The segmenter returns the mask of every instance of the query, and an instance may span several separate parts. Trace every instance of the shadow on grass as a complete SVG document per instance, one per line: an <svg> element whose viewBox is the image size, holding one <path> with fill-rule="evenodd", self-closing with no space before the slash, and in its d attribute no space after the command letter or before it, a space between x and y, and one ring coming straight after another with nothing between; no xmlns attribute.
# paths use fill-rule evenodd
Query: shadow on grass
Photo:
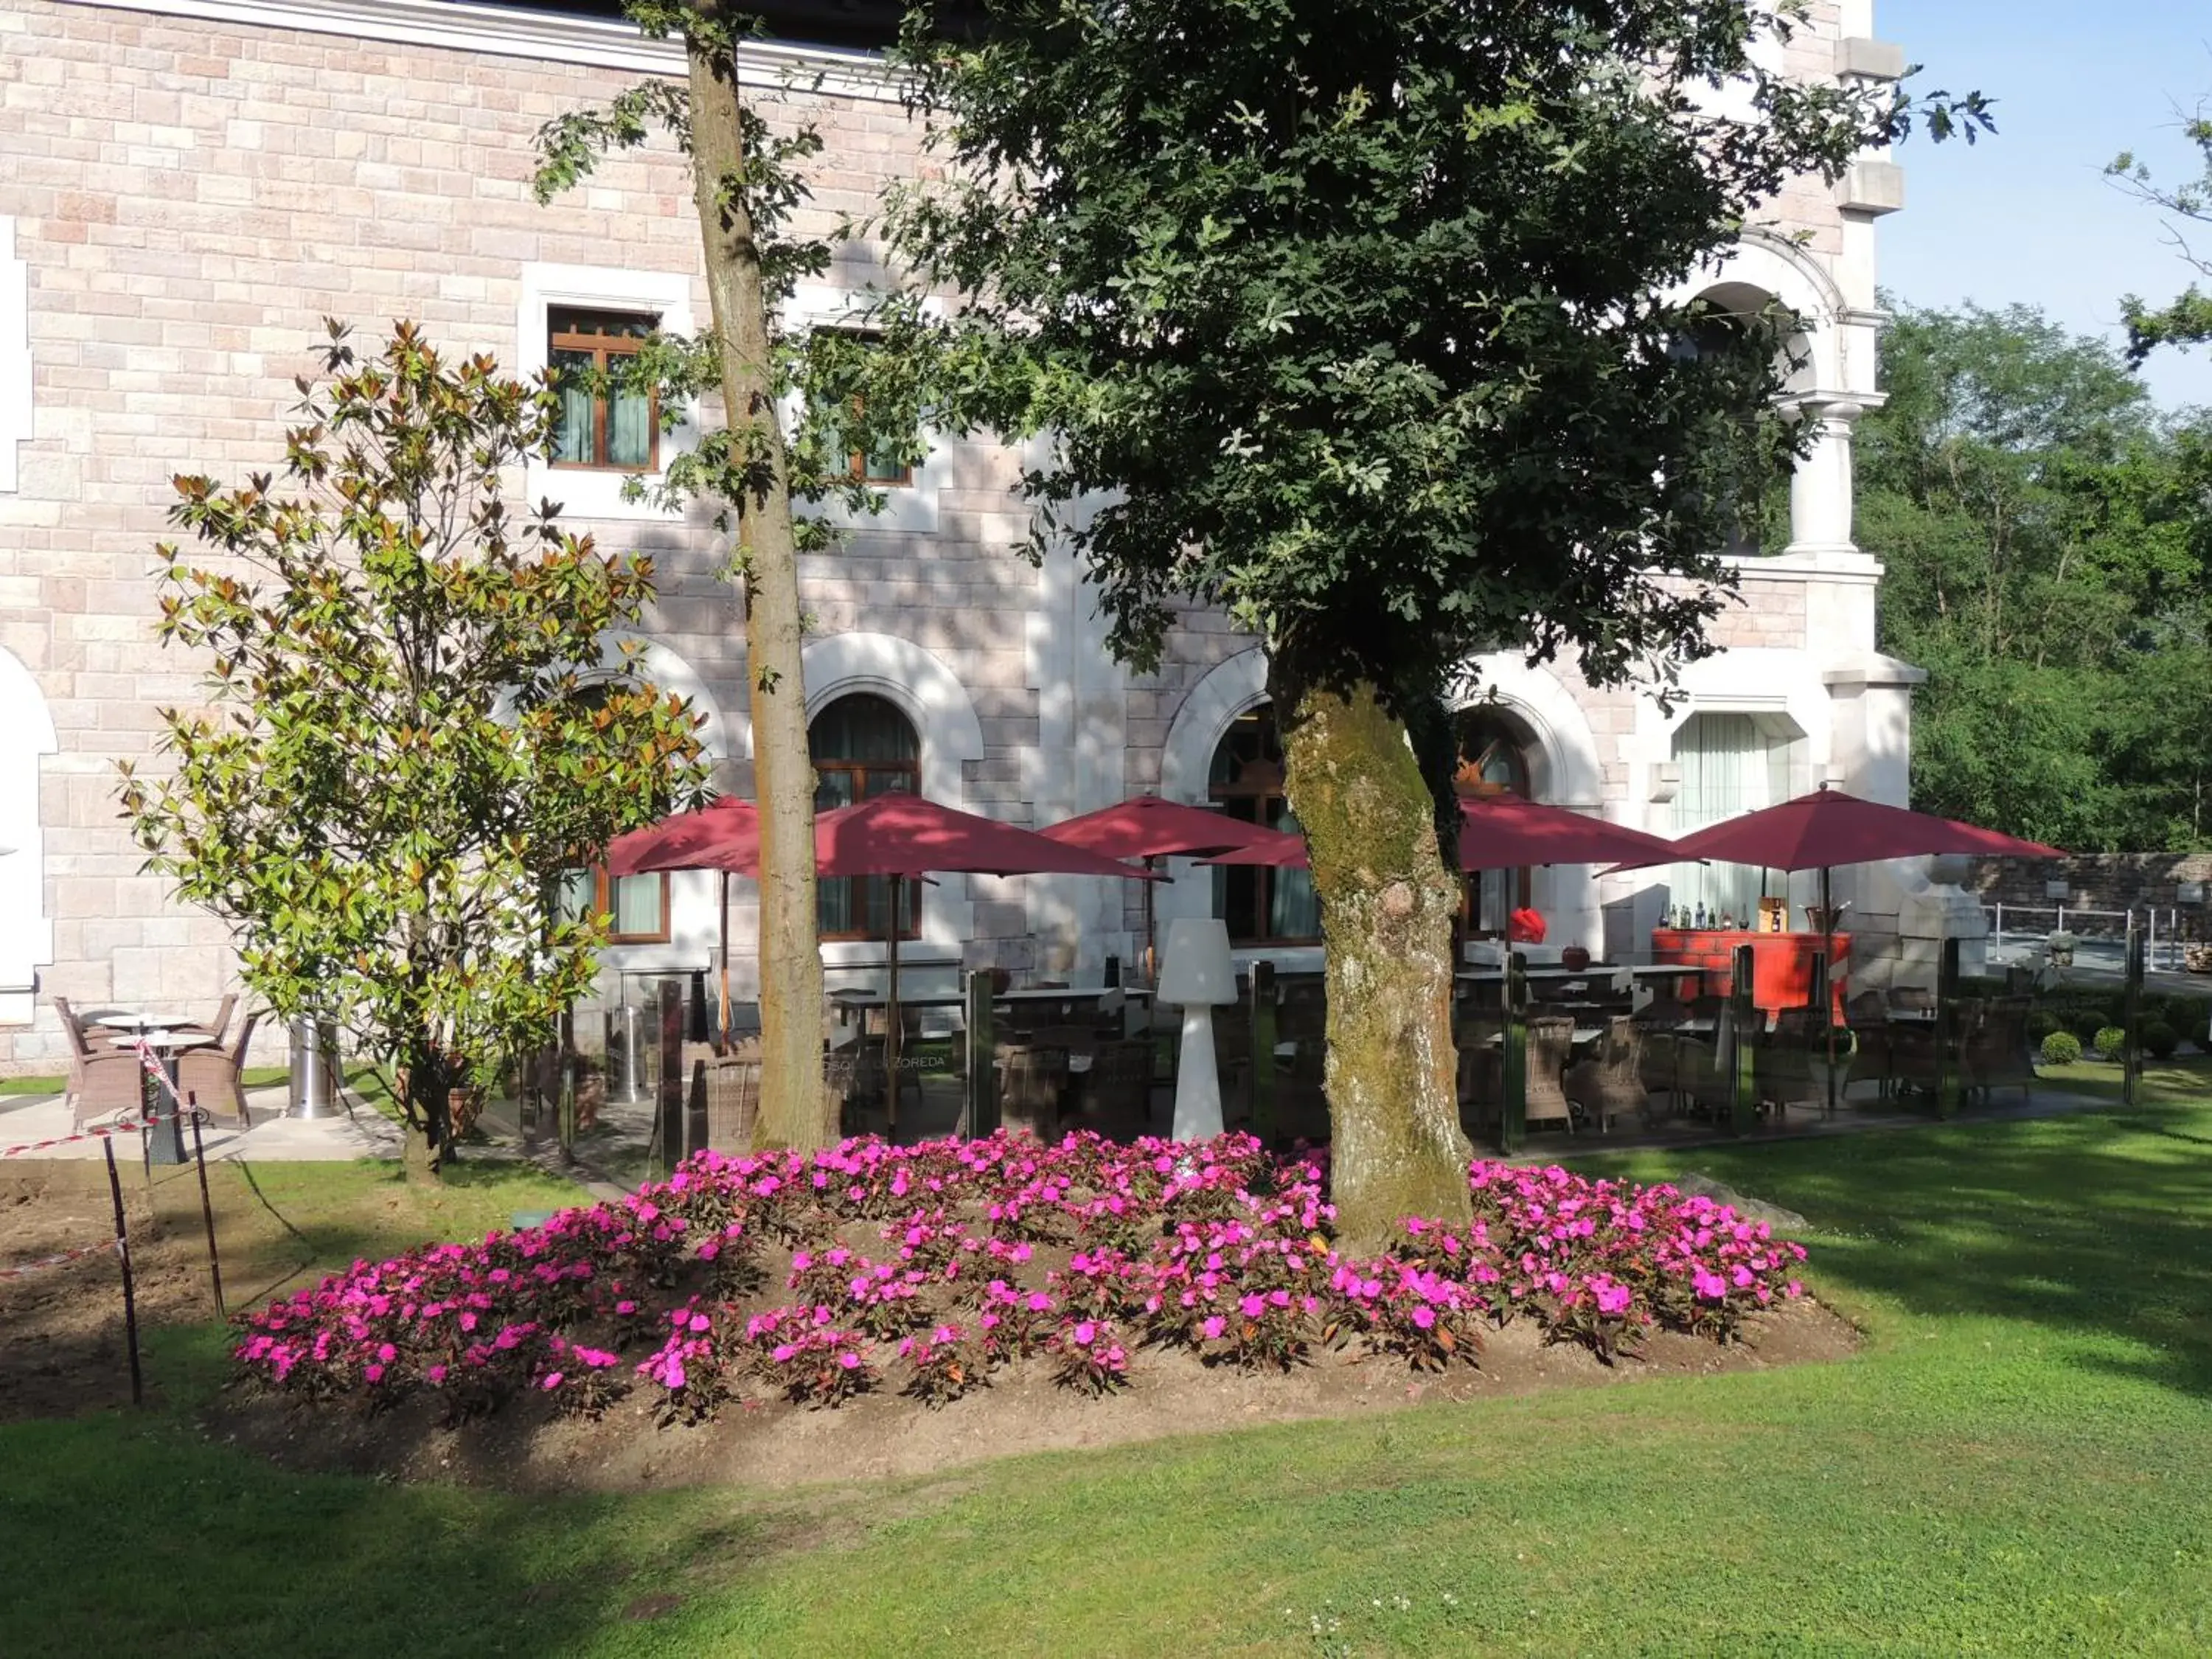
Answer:
<svg viewBox="0 0 2212 1659"><path fill-rule="evenodd" d="M1802 1213L1823 1237L1813 1242L1813 1271L1838 1285L1881 1297L1919 1315L1996 1316L2120 1341L2085 1349L2081 1360L2200 1395L2212 1395L2212 1163L2194 1149L2212 1143L2212 1110L2201 1105L1867 1133L1791 1144L1704 1149L1663 1159L1647 1154L1573 1160L1579 1165L1651 1180L1692 1168Z"/></svg>

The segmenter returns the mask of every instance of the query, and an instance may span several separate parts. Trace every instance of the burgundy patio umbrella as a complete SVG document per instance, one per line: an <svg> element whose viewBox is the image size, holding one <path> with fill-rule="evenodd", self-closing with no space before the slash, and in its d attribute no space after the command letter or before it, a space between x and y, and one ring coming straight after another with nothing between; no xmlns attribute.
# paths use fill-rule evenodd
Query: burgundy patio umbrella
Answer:
<svg viewBox="0 0 2212 1659"><path fill-rule="evenodd" d="M905 881L931 873L1073 874L1153 880L1149 873L1091 850L903 793L893 793L818 815L815 825L818 873L831 876L881 876L891 878L891 897L887 940L886 1070L891 1123L896 1125L897 1066L901 1034L898 998L897 934Z"/></svg>
<svg viewBox="0 0 2212 1659"><path fill-rule="evenodd" d="M1038 833L1054 841L1116 859L1141 859L1147 872L1157 872L1157 860L1170 856L1197 856L1265 848L1304 858L1304 842L1297 835L1236 819L1208 808L1169 801L1155 794L1144 793L1110 806L1047 827ZM1152 978L1156 951L1153 887L1145 888L1145 954L1141 969L1148 982Z"/></svg>
<svg viewBox="0 0 2212 1659"><path fill-rule="evenodd" d="M729 878L732 872L751 873L758 868L758 814L754 804L726 794L697 809L675 814L657 823L617 837L609 843L605 860L611 875L619 876L693 869L712 869L720 874L720 1015L716 1031L727 1032L730 1011L728 927Z"/></svg>
<svg viewBox="0 0 2212 1659"><path fill-rule="evenodd" d="M1670 862L1690 856L1663 838L1565 808L1535 803L1507 791L1494 794L1462 798L1459 867L1466 871L1517 868L1530 865L1613 862L1622 866ZM1303 839L1292 836L1293 848L1257 847L1236 850L1206 860L1216 865L1267 864L1280 867L1306 867L1307 860Z"/></svg>
<svg viewBox="0 0 2212 1659"><path fill-rule="evenodd" d="M1830 888L1832 866L1915 856L1959 854L2035 858L2063 858L2061 849L1940 817L1864 799L1825 785L1816 792L1695 830L1676 840L1671 857L1635 858L1615 866L1623 870L1686 859L1715 860L1784 871L1819 870L1824 960L1832 963L1835 915ZM1834 1047L1832 1024L1829 1024L1829 1085L1832 1107Z"/></svg>

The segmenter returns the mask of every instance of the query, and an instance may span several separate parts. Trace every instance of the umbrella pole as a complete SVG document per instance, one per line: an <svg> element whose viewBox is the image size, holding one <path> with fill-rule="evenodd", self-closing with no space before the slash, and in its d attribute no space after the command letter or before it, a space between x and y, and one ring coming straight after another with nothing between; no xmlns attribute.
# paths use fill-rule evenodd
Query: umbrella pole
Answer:
<svg viewBox="0 0 2212 1659"><path fill-rule="evenodd" d="M1144 884L1145 945L1141 971L1145 983L1148 986L1156 985L1156 932L1154 883L1148 879ZM1147 854L1142 861L1149 874L1157 868L1157 860L1154 855Z"/></svg>
<svg viewBox="0 0 2212 1659"><path fill-rule="evenodd" d="M894 873L890 878L890 902L887 942L888 980L886 1006L885 1061L887 1107L887 1138L896 1140L899 1091L899 1047L902 1023L898 1000L898 944L902 921L904 877Z"/></svg>
<svg viewBox="0 0 2212 1659"><path fill-rule="evenodd" d="M1823 1003L1821 1011L1826 1045L1826 1112L1832 1117L1836 1109L1837 1097L1835 1077L1836 1053L1835 1029L1832 1015L1835 996L1835 978L1833 913L1829 866L1823 866L1819 873L1824 947Z"/></svg>
<svg viewBox="0 0 2212 1659"><path fill-rule="evenodd" d="M720 872L720 1012L716 1035L718 1047L728 1042L731 1021L731 1004L729 985L729 933L728 925L729 875L726 871Z"/></svg>

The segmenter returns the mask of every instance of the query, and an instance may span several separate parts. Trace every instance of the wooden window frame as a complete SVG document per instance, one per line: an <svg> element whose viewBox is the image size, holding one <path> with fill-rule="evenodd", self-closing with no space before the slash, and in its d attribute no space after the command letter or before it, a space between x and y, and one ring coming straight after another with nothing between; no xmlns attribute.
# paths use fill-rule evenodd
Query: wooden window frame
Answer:
<svg viewBox="0 0 2212 1659"><path fill-rule="evenodd" d="M849 798L855 803L890 792L921 794L920 756L910 761L852 761L812 756L811 731L813 724L826 716L842 697L824 705L810 723L810 759L818 778L832 775L848 776L856 780ZM904 904L908 915L901 918L897 935L901 943L917 941L921 938L921 883L909 878L906 884ZM858 929L818 930L817 938L823 943L863 943L881 940L884 936L864 927ZM833 881L860 883L890 880L884 877L817 877L817 885ZM872 775L897 777L901 781L892 788L869 790L867 785ZM866 917L869 908L864 902L849 904L848 909ZM921 734L915 731L918 751Z"/></svg>
<svg viewBox="0 0 2212 1659"><path fill-rule="evenodd" d="M1526 866L1493 872L1511 876L1510 890L1506 897L1509 927L1497 930L1477 927L1475 903L1480 881L1489 872L1460 872L1459 922L1462 939L1498 939L1508 937L1511 911L1529 907L1533 902L1533 868ZM1508 732L1495 729L1490 733L1491 746L1503 745L1510 753L1513 781L1502 786L1484 779L1481 769L1489 752L1469 758L1462 748L1455 782L1455 793L1462 798L1494 794L1510 787L1525 799L1531 799L1531 776L1524 749Z"/></svg>
<svg viewBox="0 0 2212 1659"><path fill-rule="evenodd" d="M670 878L667 872L641 873L658 876L659 926L658 931L641 933L611 932L605 942L611 945L667 944L672 939ZM613 890L615 878L604 863L574 866L580 870L588 870L593 879L593 915L617 917ZM625 878L639 879L639 875Z"/></svg>
<svg viewBox="0 0 2212 1659"><path fill-rule="evenodd" d="M646 320L649 329L659 328L658 313L607 307L589 307L563 304L547 307L548 363L556 353L566 351L592 353L594 373L609 372L609 358L637 356L642 337L559 328L556 319L617 318ZM549 465L556 470L655 473L659 471L659 451L660 424L657 388L647 392L648 453L642 467L607 460L609 399L603 391L593 392L592 459L587 460L549 459Z"/></svg>
<svg viewBox="0 0 2212 1659"><path fill-rule="evenodd" d="M1282 787L1279 760L1276 761L1276 777L1255 786L1213 784L1209 779L1207 795L1208 804L1224 807L1245 802L1252 802L1254 817L1249 819L1228 813L1237 821L1272 828L1279 811L1287 811L1287 797ZM1322 936L1277 935L1267 931L1273 909L1274 884L1283 872L1268 866L1224 866L1253 870L1256 878L1255 915L1263 932L1250 937L1232 937L1231 945L1237 948L1301 948L1323 945ZM1216 742L1216 753L1235 729L1234 720Z"/></svg>

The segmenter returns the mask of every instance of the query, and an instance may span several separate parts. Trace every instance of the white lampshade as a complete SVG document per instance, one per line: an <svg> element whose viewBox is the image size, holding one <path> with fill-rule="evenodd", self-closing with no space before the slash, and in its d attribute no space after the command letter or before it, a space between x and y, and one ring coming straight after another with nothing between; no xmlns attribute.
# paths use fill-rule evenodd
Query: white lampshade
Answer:
<svg viewBox="0 0 2212 1659"><path fill-rule="evenodd" d="M1182 918L1169 922L1157 995L1161 1003L1183 1006L1232 1004L1237 1000L1226 923L1218 919Z"/></svg>

